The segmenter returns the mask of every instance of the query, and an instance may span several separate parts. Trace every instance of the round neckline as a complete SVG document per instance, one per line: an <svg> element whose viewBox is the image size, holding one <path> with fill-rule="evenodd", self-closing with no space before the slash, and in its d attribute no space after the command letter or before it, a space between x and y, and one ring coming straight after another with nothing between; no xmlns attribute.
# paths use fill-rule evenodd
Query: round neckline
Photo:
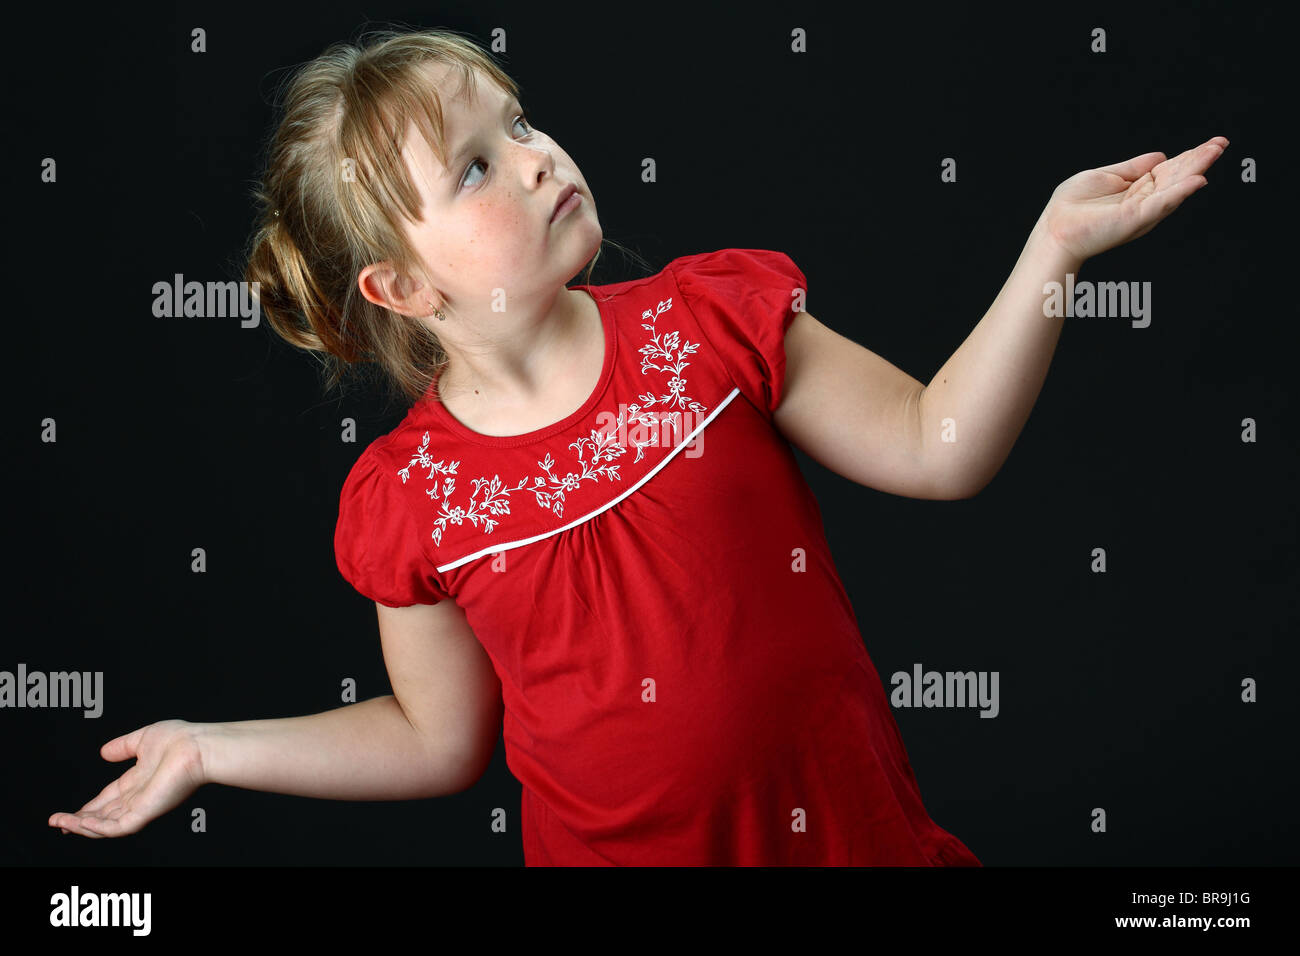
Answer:
<svg viewBox="0 0 1300 956"><path fill-rule="evenodd" d="M543 440L574 425L588 415L599 401L607 388L613 372L617 341L613 320L590 285L581 284L565 288L584 291L596 303L604 336L604 354L601 372L595 388L579 408L561 420L528 432L515 435L492 436L480 433L463 424L448 411L442 401L432 396L440 375L435 378L426 394L436 416L450 431L461 438L478 444L499 447L517 447Z"/></svg>

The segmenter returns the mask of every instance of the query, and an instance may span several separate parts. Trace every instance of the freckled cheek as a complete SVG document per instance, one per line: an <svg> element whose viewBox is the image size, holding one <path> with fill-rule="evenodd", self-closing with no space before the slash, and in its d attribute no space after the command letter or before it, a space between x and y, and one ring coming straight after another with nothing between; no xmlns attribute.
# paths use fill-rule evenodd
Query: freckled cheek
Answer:
<svg viewBox="0 0 1300 956"><path fill-rule="evenodd" d="M485 253L489 247L506 250L534 244L544 223L539 222L536 215L532 216L519 204L514 202L484 203L476 211L475 226L470 239L477 245L483 245Z"/></svg>

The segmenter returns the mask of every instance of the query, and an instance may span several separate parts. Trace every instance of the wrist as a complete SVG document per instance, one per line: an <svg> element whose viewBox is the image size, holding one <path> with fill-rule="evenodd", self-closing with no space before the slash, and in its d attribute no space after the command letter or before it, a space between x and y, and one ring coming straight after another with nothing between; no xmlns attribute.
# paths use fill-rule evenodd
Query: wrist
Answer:
<svg viewBox="0 0 1300 956"><path fill-rule="evenodd" d="M1032 230L1026 244L1026 251L1040 260L1053 275L1077 274L1087 257L1077 252L1051 230L1050 204L1040 216Z"/></svg>
<svg viewBox="0 0 1300 956"><path fill-rule="evenodd" d="M207 723L190 723L188 730L191 741L197 753L198 766L197 771L202 784L218 782L221 756L220 740L221 736L219 725Z"/></svg>

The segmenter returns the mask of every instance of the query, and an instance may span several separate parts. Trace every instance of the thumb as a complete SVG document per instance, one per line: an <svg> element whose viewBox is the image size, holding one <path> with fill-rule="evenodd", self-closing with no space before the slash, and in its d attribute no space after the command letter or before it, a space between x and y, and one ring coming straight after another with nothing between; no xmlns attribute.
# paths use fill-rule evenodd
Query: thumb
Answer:
<svg viewBox="0 0 1300 956"><path fill-rule="evenodd" d="M146 728L139 728L127 734L120 736L109 741L102 746L100 752L102 758L111 762L117 762L137 756L139 742Z"/></svg>
<svg viewBox="0 0 1300 956"><path fill-rule="evenodd" d="M1100 168L1100 171L1116 174L1130 181L1139 179L1167 157L1160 150L1139 155L1127 160Z"/></svg>

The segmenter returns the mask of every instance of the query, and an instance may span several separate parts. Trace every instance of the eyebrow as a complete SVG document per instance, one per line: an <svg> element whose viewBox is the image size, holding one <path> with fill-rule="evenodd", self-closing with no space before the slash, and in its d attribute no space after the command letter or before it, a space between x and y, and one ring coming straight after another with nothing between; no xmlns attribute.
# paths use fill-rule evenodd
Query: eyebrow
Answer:
<svg viewBox="0 0 1300 956"><path fill-rule="evenodd" d="M474 135L472 135L461 145L451 157L447 166L439 178L444 179L454 174L455 170L459 168L461 160L471 151L471 146L474 141ZM522 104L516 97L511 96L507 100L501 115L513 111L516 103L522 113Z"/></svg>

